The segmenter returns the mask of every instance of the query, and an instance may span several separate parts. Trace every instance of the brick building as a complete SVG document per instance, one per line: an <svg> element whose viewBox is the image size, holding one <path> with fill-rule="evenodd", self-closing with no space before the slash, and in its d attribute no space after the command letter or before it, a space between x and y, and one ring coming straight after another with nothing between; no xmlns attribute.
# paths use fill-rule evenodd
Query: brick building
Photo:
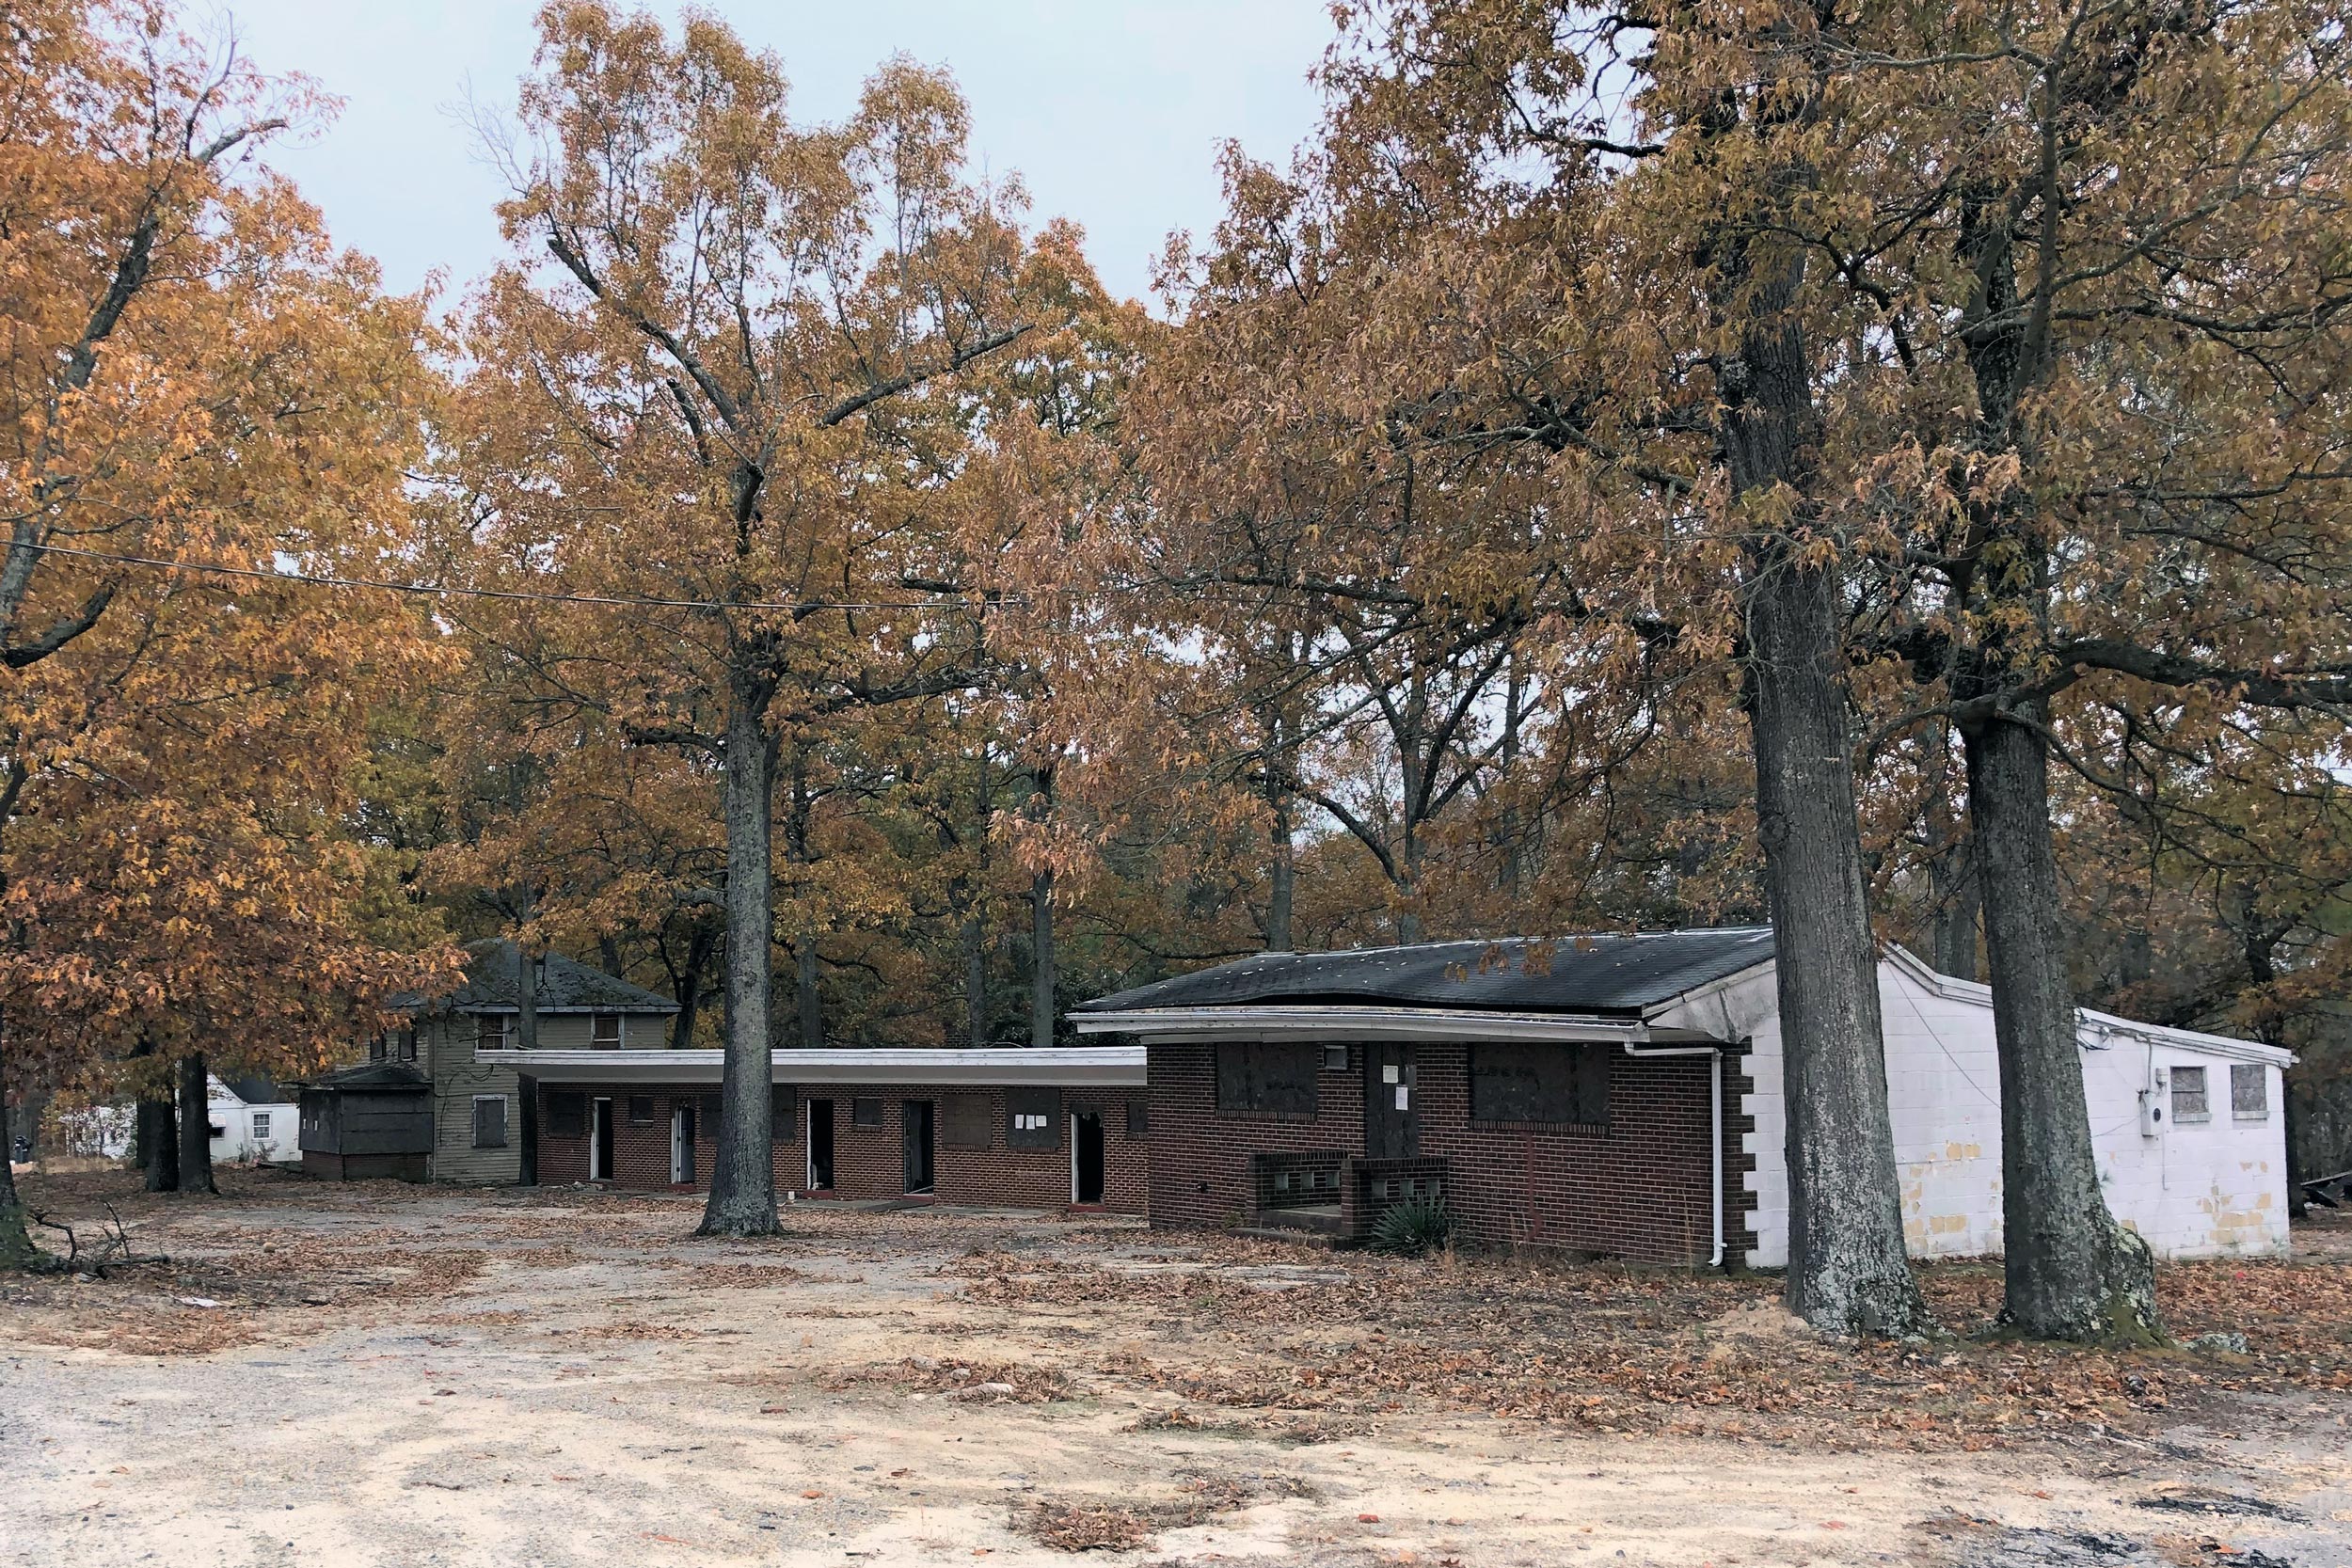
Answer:
<svg viewBox="0 0 2352 1568"><path fill-rule="evenodd" d="M1419 1196L1438 1197L1471 1243L1550 1247L1660 1263L1786 1265L1788 1218L1781 1050L1771 930L1757 927L1524 942L1464 942L1318 955L1267 954L1096 1000L1073 1010L1080 1034L1139 1037L1149 1055L1152 1223L1168 1226L1284 1225L1360 1238L1386 1206ZM2117 1215L2169 1258L2279 1251L2286 1244L2280 1072L2292 1056L2276 1048L2085 1011L2081 1033L2086 1086L2103 1181ZM2001 1248L1998 1075L1988 989L1937 974L1893 946L1879 964L1890 1102L1908 1240L1916 1256L1992 1255Z"/></svg>
<svg viewBox="0 0 2352 1568"><path fill-rule="evenodd" d="M1032 1208L1082 1207L1139 1215L1147 1210L1149 1127L1142 1051L1097 1044L1072 1048L780 1050L772 1053L775 1178L779 1191L815 1199L917 1198L947 1203ZM706 1050L591 1050L501 1053L498 1065L513 1067L537 1085L537 1170L540 1182L601 1181L636 1189L707 1189L715 1155L722 1052Z"/></svg>

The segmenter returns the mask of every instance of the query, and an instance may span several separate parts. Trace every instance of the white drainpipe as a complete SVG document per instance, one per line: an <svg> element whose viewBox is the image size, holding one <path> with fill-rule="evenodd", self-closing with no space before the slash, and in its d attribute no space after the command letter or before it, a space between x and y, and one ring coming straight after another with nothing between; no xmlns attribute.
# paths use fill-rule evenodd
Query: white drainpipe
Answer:
<svg viewBox="0 0 2352 1568"><path fill-rule="evenodd" d="M1724 1155L1722 1047L1713 1045L1682 1047L1645 1048L1629 1041L1623 1046L1628 1055L1636 1058L1705 1055L1710 1058L1710 1144L1712 1207L1712 1250L1708 1267L1719 1268L1724 1265L1726 1243L1724 1218L1725 1176Z"/></svg>

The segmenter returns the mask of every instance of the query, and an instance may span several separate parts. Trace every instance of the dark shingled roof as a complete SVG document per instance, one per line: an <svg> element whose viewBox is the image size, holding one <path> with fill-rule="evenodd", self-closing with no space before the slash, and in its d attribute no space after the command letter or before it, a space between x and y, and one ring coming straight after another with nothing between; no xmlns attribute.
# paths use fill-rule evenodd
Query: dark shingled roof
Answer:
<svg viewBox="0 0 2352 1568"><path fill-rule="evenodd" d="M254 1105L288 1102L290 1099L274 1080L254 1075L233 1076L222 1075L220 1080L225 1087L245 1104Z"/></svg>
<svg viewBox="0 0 2352 1568"><path fill-rule="evenodd" d="M552 952L546 956L534 1001L539 1011L585 1010L634 1013L675 1013L679 1006L668 998ZM513 941L497 939L467 942L466 981L453 992L428 1002L413 993L390 998L389 1006L436 1012L516 1011L519 950Z"/></svg>
<svg viewBox="0 0 2352 1568"><path fill-rule="evenodd" d="M1537 1013L1635 1013L1772 958L1774 942L1769 927L1534 940L1466 941L1317 954L1263 954L1090 1001L1073 1010L1087 1013L1254 1005L1357 1005Z"/></svg>

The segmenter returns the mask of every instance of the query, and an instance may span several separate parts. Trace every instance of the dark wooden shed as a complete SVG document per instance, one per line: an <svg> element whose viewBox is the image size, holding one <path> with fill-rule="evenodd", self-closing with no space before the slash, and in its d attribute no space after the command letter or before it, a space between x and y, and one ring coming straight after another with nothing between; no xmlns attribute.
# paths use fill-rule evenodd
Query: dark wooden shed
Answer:
<svg viewBox="0 0 2352 1568"><path fill-rule="evenodd" d="M300 1097L300 1147L303 1169L308 1174L337 1180L389 1179L427 1181L434 1139L431 1080L412 1064L386 1060L330 1072L304 1085Z"/></svg>

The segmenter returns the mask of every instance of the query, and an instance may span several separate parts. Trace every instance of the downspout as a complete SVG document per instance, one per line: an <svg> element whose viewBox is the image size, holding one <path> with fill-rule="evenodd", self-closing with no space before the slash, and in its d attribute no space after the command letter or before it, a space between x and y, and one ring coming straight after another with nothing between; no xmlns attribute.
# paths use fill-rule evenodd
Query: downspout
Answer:
<svg viewBox="0 0 2352 1568"><path fill-rule="evenodd" d="M1644 1049L1626 1041L1623 1048L1628 1055L1637 1058L1707 1055L1709 1059L1710 1110L1711 1214L1712 1248L1708 1268L1719 1269L1724 1266L1726 1243L1724 1215L1725 1194L1722 1057L1722 1048L1714 1045Z"/></svg>

